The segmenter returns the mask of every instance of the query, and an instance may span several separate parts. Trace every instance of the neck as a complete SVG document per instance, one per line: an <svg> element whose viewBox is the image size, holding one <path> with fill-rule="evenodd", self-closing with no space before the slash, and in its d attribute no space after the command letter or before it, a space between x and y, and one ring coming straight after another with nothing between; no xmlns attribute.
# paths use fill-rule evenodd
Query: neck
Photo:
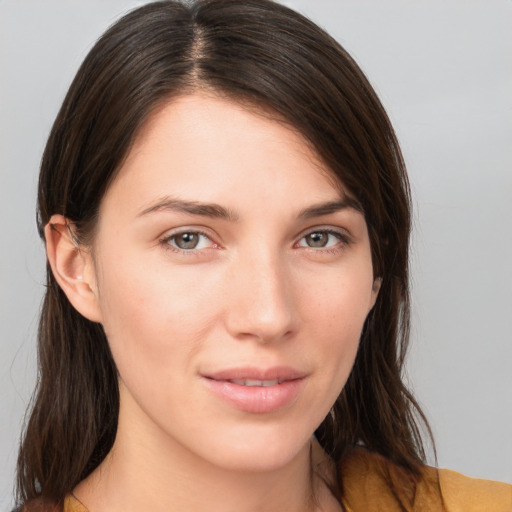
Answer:
<svg viewBox="0 0 512 512"><path fill-rule="evenodd" d="M111 452L94 472L76 487L73 494L92 512L139 512L147 509L157 512L176 510L183 512L196 512L206 510L210 512L268 512L289 510L309 512L316 509L316 504L323 503L322 510L337 510L335 502L318 475L318 469L326 466L326 456L316 442L307 443L289 463L276 469L256 471L229 470L200 459L183 446L147 430L134 428L133 422L126 428L121 407L117 437Z"/></svg>

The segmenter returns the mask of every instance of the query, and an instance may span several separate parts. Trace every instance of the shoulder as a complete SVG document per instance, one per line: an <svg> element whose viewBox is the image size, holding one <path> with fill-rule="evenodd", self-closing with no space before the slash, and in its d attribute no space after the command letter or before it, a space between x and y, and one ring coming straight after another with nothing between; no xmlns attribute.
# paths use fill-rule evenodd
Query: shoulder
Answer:
<svg viewBox="0 0 512 512"><path fill-rule="evenodd" d="M438 470L440 486L446 507L449 512L456 511L495 512L512 512L512 485L494 481L472 478L465 476L453 471L444 469Z"/></svg>
<svg viewBox="0 0 512 512"><path fill-rule="evenodd" d="M343 460L340 466L343 488L343 498L347 508L351 512L362 510L369 512L374 510L389 512L399 511L420 512L433 510L448 512L512 512L512 486L503 483L470 478L449 470L440 470L427 466L423 468L420 478L415 478L404 469L392 463L380 455L358 447L349 453Z"/></svg>

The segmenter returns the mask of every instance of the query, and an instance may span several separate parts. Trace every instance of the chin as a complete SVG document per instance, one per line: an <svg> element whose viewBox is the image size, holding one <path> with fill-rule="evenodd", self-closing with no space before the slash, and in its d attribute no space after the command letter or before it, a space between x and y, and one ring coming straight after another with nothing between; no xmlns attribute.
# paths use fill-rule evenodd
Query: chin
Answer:
<svg viewBox="0 0 512 512"><path fill-rule="evenodd" d="M263 434L255 432L242 437L234 436L228 440L224 439L218 442L215 447L209 450L207 457L212 463L229 471L248 472L271 472L279 470L293 463L293 461L303 457L308 457L311 435L299 436L294 430L269 436L269 431Z"/></svg>

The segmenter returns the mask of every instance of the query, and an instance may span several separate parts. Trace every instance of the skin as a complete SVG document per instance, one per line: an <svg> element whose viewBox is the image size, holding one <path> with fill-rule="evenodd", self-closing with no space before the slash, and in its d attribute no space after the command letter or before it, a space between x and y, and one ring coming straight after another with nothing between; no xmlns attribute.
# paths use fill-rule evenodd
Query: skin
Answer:
<svg viewBox="0 0 512 512"><path fill-rule="evenodd" d="M48 255L53 271L73 305L86 317L103 324L120 376L120 412L117 438L109 457L73 492L92 512L158 510L208 511L312 510L311 493L323 510L336 510L335 502L311 470L329 475L329 461L311 438L345 384L354 361L364 320L376 301L380 282L373 274L367 226L363 214L350 206L322 215L300 216L305 209L347 198L301 136L283 124L214 95L198 94L176 98L150 118L135 142L122 168L102 200L98 224L92 247L75 248L62 217L54 216L46 232ZM210 390L205 374L248 365L262 369L285 365L303 374L297 394L281 408L267 413L244 412ZM230 219L176 210L168 199L218 204L232 215ZM190 244L179 251L177 232Z"/></svg>

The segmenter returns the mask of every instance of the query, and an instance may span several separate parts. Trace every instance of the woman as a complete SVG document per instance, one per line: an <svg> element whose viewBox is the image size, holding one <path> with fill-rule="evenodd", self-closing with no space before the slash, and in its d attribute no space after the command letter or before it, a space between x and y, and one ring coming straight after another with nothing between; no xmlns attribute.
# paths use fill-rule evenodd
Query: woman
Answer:
<svg viewBox="0 0 512 512"><path fill-rule="evenodd" d="M507 510L512 502L510 486L474 481L426 467L417 418L425 419L400 377L408 336L408 289L409 189L400 150L384 110L361 71L339 45L309 21L277 3L258 1L204 1L188 6L174 2L152 3L125 16L100 39L79 70L53 127L42 162L39 191L39 227L48 251L48 286L39 331L41 382L20 451L18 470L19 500L28 511L38 507L95 512L125 510L353 510L468 510L477 502L482 510Z"/></svg>

